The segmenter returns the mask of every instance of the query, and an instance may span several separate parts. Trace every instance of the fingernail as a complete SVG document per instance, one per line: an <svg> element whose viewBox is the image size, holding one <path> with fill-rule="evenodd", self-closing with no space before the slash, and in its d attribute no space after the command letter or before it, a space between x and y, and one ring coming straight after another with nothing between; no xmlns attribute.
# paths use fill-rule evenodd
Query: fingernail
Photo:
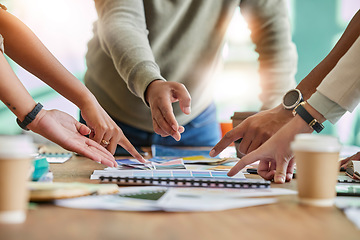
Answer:
<svg viewBox="0 0 360 240"><path fill-rule="evenodd" d="M289 173L287 175L287 180L290 181L291 181L292 177L293 179L293 174Z"/></svg>
<svg viewBox="0 0 360 240"><path fill-rule="evenodd" d="M176 134L176 135L173 136L173 137L176 141L180 141L180 136Z"/></svg>
<svg viewBox="0 0 360 240"><path fill-rule="evenodd" d="M215 153L215 149L212 149L209 154L212 158L213 157Z"/></svg>
<svg viewBox="0 0 360 240"><path fill-rule="evenodd" d="M274 181L276 183L284 183L285 182L285 178L282 176L275 176Z"/></svg>
<svg viewBox="0 0 360 240"><path fill-rule="evenodd" d="M172 129L175 131L179 131L178 130L176 125L172 125Z"/></svg>
<svg viewBox="0 0 360 240"><path fill-rule="evenodd" d="M187 107L184 109L185 113L190 114L191 112L191 108L189 107Z"/></svg>

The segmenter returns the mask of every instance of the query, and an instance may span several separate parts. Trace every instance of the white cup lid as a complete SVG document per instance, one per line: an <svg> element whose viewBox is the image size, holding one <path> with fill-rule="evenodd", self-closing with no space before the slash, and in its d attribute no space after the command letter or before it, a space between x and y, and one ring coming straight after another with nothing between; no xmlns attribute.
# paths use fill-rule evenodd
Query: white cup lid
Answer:
<svg viewBox="0 0 360 240"><path fill-rule="evenodd" d="M18 158L29 157L37 151L31 137L27 135L0 135L0 158Z"/></svg>
<svg viewBox="0 0 360 240"><path fill-rule="evenodd" d="M294 140L291 144L291 149L294 151L298 151L323 152L339 152L341 148L341 145L337 137L335 137L327 135L305 134L299 134L297 135L296 135Z"/></svg>

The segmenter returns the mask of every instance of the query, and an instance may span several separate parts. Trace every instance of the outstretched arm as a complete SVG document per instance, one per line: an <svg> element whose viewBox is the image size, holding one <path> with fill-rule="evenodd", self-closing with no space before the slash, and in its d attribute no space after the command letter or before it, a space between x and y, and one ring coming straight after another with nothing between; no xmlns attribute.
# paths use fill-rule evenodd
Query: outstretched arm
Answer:
<svg viewBox="0 0 360 240"><path fill-rule="evenodd" d="M216 156L231 143L238 139L243 138L243 139L239 146L239 151L245 154L249 153L260 146L262 144L284 125L292 119L291 111L283 109L281 105L276 107L276 108L259 113L247 119L242 123L226 134L213 149L210 156ZM302 93L305 100L309 99L313 94L318 86L334 67L354 43L360 34L360 11L358 11L351 21L343 34L335 46L327 56L301 81L297 87Z"/></svg>
<svg viewBox="0 0 360 240"><path fill-rule="evenodd" d="M112 1L96 0L95 4L99 18L97 24L97 30L102 49L107 53L112 60L119 75L126 83L129 90L136 96L142 99L144 103L150 107L153 121L153 127L155 132L163 137L168 136L172 136L176 141L180 140L181 134L184 130L178 123L173 112L172 103L178 101L182 110L186 114L190 114L191 98L186 88L182 84L175 82L167 82L160 72L160 69L156 62L149 42L144 10L144 2L141 0L124 0Z"/></svg>
<svg viewBox="0 0 360 240"><path fill-rule="evenodd" d="M315 94L311 96L305 106L308 112L316 119L322 122L326 119L335 123L338 118L347 111L353 111L360 101L360 70L358 66L357 61L360 51L360 37L358 37L352 45L328 74L320 84ZM283 127L273 136L256 150L243 157L229 173L232 176L248 164L260 160L258 171L261 176L267 179L274 178L274 182L281 183L292 180L293 166L292 154L290 150L290 144L297 133L307 133L312 132L312 128L309 127L306 122L297 115L288 123ZM344 164L351 159L358 159L360 154L356 154L341 163Z"/></svg>
<svg viewBox="0 0 360 240"><path fill-rule="evenodd" d="M108 145L103 145L113 154L118 144L122 145L132 155L141 162L145 161L142 157L129 142L120 129L102 108L95 98L87 88L67 70L60 63L48 50L29 28L14 16L0 8L0 34L2 34L5 40L6 54L17 63L46 83L62 95L79 107L84 116L83 116L93 133L93 140L100 144L103 139L111 143Z"/></svg>
<svg viewBox="0 0 360 240"><path fill-rule="evenodd" d="M45 110L41 110L33 122L28 125L29 129L43 136L65 148L65 149L79 153L93 160L104 164L108 166L117 166L113 156L104 148L92 140L82 136L88 134L90 130L88 127L80 123L69 115L63 112L55 110L49 111ZM20 121L23 121L26 115L35 107L36 103L29 94L16 76L7 62L3 54L0 54L0 98L13 113L18 117Z"/></svg>

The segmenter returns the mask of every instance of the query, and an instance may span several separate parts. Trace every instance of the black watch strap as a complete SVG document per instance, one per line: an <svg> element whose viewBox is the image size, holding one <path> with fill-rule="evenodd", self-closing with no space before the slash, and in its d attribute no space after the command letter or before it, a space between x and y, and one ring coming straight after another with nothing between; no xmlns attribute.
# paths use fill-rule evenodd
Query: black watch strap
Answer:
<svg viewBox="0 0 360 240"><path fill-rule="evenodd" d="M324 128L324 126L307 111L304 107L305 102L302 102L295 107L293 111L294 115L297 113L308 125L318 133L320 133Z"/></svg>
<svg viewBox="0 0 360 240"><path fill-rule="evenodd" d="M27 131L30 130L26 126L32 122L43 107L43 105L39 103L37 103L37 104L31 112L27 114L22 122L17 118L16 120L19 126L23 129Z"/></svg>

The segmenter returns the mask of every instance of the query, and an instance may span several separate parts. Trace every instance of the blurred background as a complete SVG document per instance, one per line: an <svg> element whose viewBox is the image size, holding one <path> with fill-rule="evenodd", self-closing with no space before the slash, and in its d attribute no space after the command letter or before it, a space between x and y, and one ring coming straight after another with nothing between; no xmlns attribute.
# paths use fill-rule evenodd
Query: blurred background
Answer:
<svg viewBox="0 0 360 240"><path fill-rule="evenodd" d="M85 56L88 41L92 36L92 25L97 17L93 0L31 0L6 0L0 2L8 7L8 11L16 16L32 29L40 39L62 64L82 82L86 69ZM352 17L360 7L360 0L288 0L288 7L291 21L293 40L296 45L299 57L296 78L298 83L328 54L343 32ZM216 75L217 82L214 93L218 110L218 121L224 123L229 123L234 111L258 111L261 105L258 96L260 92L257 59L247 26L239 11L236 11L228 30L222 56L224 61L223 70ZM15 72L36 101L41 102L46 109L59 109L68 113L78 119L78 109L72 104L39 80L8 59ZM339 137L342 143L360 146L360 106L352 113L348 113L334 126L327 122L325 124L325 129L321 134L331 134ZM15 121L15 116L8 110L4 104L0 102L0 134L14 134L21 131Z"/></svg>

